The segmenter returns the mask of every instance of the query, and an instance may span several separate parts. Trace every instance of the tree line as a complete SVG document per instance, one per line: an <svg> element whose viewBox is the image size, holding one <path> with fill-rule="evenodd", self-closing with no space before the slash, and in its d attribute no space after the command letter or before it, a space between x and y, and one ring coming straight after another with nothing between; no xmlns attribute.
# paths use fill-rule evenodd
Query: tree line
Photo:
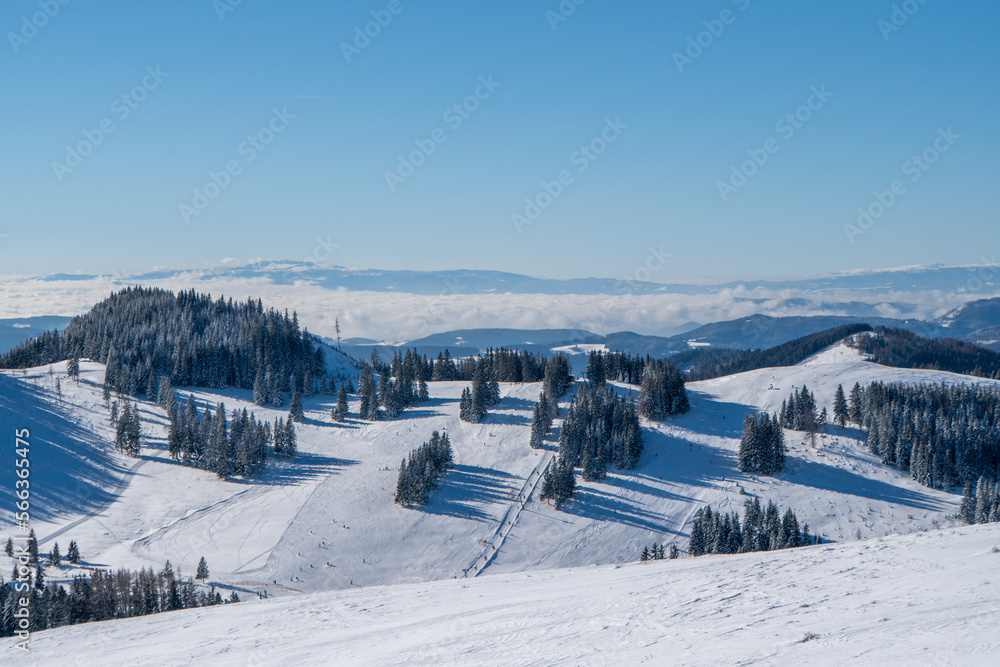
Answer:
<svg viewBox="0 0 1000 667"><path fill-rule="evenodd" d="M872 327L867 324L851 324L837 327L805 336L768 349L740 350L701 349L681 353L672 358L678 366L689 368L686 378L690 381L702 380L770 367L792 366L800 363L810 356L848 337L861 332L872 331Z"/></svg>
<svg viewBox="0 0 1000 667"><path fill-rule="evenodd" d="M17 630L18 620L14 615L23 599L27 598L31 632L68 625L148 615L166 611L223 604L223 599L213 586L209 589L198 585L190 578L182 579L167 560L163 570L156 572L151 568L132 571L123 568L116 571L94 570L90 576L76 575L68 587L60 583L45 583L44 570L40 567L32 574L4 585L0 578L0 636L13 636ZM234 590L226 602L231 603L240 601ZM207 579L207 567L204 573Z"/></svg>
<svg viewBox="0 0 1000 667"><path fill-rule="evenodd" d="M912 478L923 485L946 490L956 484L974 483L980 477L996 483L1000 469L1000 390L993 386L913 384L875 382L863 387L856 383L850 394L848 413L850 421L868 430L868 449L885 463L909 472Z"/></svg>
<svg viewBox="0 0 1000 667"><path fill-rule="evenodd" d="M951 338L923 338L912 332L904 329L878 327L873 335L858 337L854 344L862 352L871 356L871 360L882 365L904 368L939 370L996 379L1000 379L1000 353L971 343Z"/></svg>

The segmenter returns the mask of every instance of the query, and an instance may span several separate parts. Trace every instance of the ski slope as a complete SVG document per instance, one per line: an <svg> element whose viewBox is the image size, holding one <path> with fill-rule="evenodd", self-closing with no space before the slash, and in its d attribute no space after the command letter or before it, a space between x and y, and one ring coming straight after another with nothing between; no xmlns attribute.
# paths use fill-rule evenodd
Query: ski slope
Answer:
<svg viewBox="0 0 1000 667"><path fill-rule="evenodd" d="M996 665L1000 659L1000 640L995 627L1000 615L1000 542L994 526L986 525L782 551L538 572L329 592L297 597L166 613L155 616L64 627L34 634L29 655L15 655L8 638L3 654L6 664L43 665L352 665L780 665Z"/></svg>
<svg viewBox="0 0 1000 667"><path fill-rule="evenodd" d="M295 595L309 592L634 561L644 546L662 542L685 548L691 518L703 504L737 512L751 494L793 508L812 531L838 542L954 526L959 496L923 487L867 454L855 430L832 427L812 445L790 431L787 471L773 478L741 474L734 463L743 417L752 410L775 410L794 388L806 383L828 407L838 382L849 389L855 381L990 382L946 373L885 368L863 361L855 350L839 344L794 367L761 370L690 384L692 412L664 423L644 423L646 449L635 470L611 472L602 483L581 483L575 499L558 512L537 498L538 481L554 451L557 433L550 438L551 450L532 450L527 446L531 412L540 384L502 385L502 400L482 425L458 420L458 400L465 382L430 383L431 401L411 407L396 421L333 423L329 417L333 396L305 398L307 422L298 426L299 457L272 460L261 479L227 481L171 461L165 451L166 418L158 407L140 401L148 443L138 461L112 452L113 435L100 392L103 367L85 360L79 384L65 377L65 364L1 375L4 428L29 426L34 435L33 523L44 553L52 542L78 541L86 567L162 567L166 559L187 576L204 555L214 584L246 594ZM457 460L426 508L405 510L392 502L399 462L435 430L449 432ZM223 400L229 410L246 408L271 421L286 412L252 406L248 392L194 390L201 406ZM69 580L75 570L47 571L49 580ZM50 387L60 377L64 399L58 401ZM86 483L56 486L72 478Z"/></svg>

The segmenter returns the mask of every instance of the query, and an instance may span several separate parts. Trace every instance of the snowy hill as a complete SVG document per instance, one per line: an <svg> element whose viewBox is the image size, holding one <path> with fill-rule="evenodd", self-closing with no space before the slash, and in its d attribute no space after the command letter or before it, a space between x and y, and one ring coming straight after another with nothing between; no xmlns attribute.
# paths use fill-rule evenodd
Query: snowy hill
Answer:
<svg viewBox="0 0 1000 667"><path fill-rule="evenodd" d="M527 447L531 409L541 389L538 384L502 385L503 399L482 425L459 421L457 401L465 382L430 383L431 401L406 411L398 421L331 423L332 396L305 399L307 422L298 427L300 456L293 461L275 460L261 479L229 481L171 462L165 448L165 417L158 407L140 402L149 442L138 461L112 452L112 433L100 393L103 368L84 361L80 385L66 378L64 365L5 374L2 413L5 428L28 424L33 430L39 474L45 476L32 497L40 510L33 518L44 551L51 542L76 539L90 567L160 567L167 558L184 573L192 573L199 557L206 556L216 583L248 593L286 594L550 568L634 561L642 547L657 542L685 546L690 518L705 502L724 510L738 510L749 494L793 508L812 530L835 542L956 525L957 495L922 487L866 452L855 430L831 428L812 447L801 434L789 433L788 470L776 477L758 477L738 472L734 461L743 417L754 409L774 410L793 388L806 383L827 406L837 385L877 379L916 382L991 382L947 373L886 368L863 361L855 350L839 344L791 368L766 369L690 384L692 412L667 422L645 424L646 451L633 471L614 471L601 483L584 483L562 513L537 500L538 480L553 452ZM456 468L447 474L426 509L404 509L392 503L399 461L428 438L432 430L448 430L455 450ZM248 392L232 391L222 395L196 389L193 393L202 406L224 400L228 410L245 407L269 422L286 412L252 406ZM63 485L55 482L80 470L94 470L92 486ZM60 377L64 400L55 399L50 387ZM70 578L73 570L51 571L49 578ZM4 478L2 492L8 493L13 478Z"/></svg>
<svg viewBox="0 0 1000 667"><path fill-rule="evenodd" d="M57 665L71 664L188 665L194 664L287 665L608 665L789 665L995 665L1000 657L1000 643L996 631L1000 540L992 526L975 526L851 543L763 553L540 572L341 591L287 599L165 613L157 616L59 628L34 635L29 657L11 656L12 648L3 649L8 664Z"/></svg>

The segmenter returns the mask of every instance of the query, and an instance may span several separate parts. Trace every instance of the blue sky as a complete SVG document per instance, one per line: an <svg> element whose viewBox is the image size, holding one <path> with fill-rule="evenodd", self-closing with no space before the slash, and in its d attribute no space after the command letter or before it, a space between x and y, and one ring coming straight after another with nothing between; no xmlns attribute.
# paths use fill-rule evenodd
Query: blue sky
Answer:
<svg viewBox="0 0 1000 667"><path fill-rule="evenodd" d="M661 282L802 274L926 263L976 263L997 253L1000 55L996 34L1000 6L987 0L963 2L858 0L834 3L747 0L699 2L521 1L278 2L190 0L131 3L9 0L0 9L4 161L0 161L0 274L141 272L160 267L199 267L230 260L314 258L345 266L418 269L487 268L551 277L629 277L655 253L672 255L649 279ZM412 171L400 166L420 144L435 147ZM876 213L884 212L858 227L858 207ZM926 151L933 165L908 162ZM354 42L365 27L376 36ZM66 149L90 153L77 160Z"/></svg>

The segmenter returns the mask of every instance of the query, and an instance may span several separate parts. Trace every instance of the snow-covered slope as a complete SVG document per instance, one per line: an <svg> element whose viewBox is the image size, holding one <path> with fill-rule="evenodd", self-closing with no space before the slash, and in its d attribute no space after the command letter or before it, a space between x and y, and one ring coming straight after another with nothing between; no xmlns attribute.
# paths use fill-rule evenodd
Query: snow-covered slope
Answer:
<svg viewBox="0 0 1000 667"><path fill-rule="evenodd" d="M504 665L908 665L995 665L1000 660L998 554L1000 542L994 526L978 526L785 551L541 572L339 591L294 598L166 613L157 616L65 627L35 634L29 656L15 656L9 639L2 658L9 664L58 665Z"/></svg>
<svg viewBox="0 0 1000 667"><path fill-rule="evenodd" d="M795 386L808 385L827 406L837 385L876 379L937 382L991 382L947 373L886 368L863 361L853 349L837 345L797 366L757 371L691 384L692 412L664 423L646 423L646 450L635 470L612 473L601 483L582 483L575 499L560 512L537 500L538 480L553 452L532 450L527 446L531 409L540 391L539 384L503 385L503 399L482 425L459 421L457 401L465 383L431 383L431 401L407 410L400 420L372 423L355 420L339 426L328 419L333 397L306 398L307 423L298 426L300 455L293 461L275 460L261 479L229 481L171 462L165 451L165 418L159 407L141 403L149 441L139 461L116 455L100 390L103 368L85 361L80 385L66 378L64 364L4 376L2 419L36 431L35 457L52 471L33 485L35 507L49 509L33 517L42 546L76 539L89 566L161 567L166 559L189 576L202 555L209 561L213 582L248 593L286 594L548 568L635 561L642 547L657 542L685 547L689 522L702 504L737 512L749 494L793 508L812 530L835 542L956 525L957 495L923 487L866 453L856 430L832 427L813 445L790 431L788 470L774 478L740 474L734 461L743 417L751 410L776 408ZM457 463L424 509L403 509L392 502L399 461L437 429L450 432ZM247 392L212 393L200 390L193 393L202 405L224 400L229 410L246 407L268 421L286 413L252 406ZM72 476L94 468L95 488L49 484L46 480ZM64 399L58 401L49 387L60 377ZM69 578L71 570L49 572L49 579ZM8 493L14 478L4 478L0 492Z"/></svg>

